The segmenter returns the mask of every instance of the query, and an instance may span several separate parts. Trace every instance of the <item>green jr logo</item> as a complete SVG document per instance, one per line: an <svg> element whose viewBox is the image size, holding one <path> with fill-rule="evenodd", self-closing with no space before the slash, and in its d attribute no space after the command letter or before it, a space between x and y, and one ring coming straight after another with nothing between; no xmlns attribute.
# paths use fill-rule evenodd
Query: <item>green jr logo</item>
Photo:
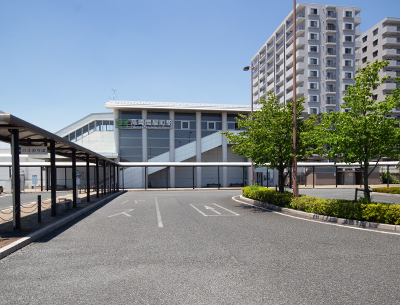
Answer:
<svg viewBox="0 0 400 305"><path fill-rule="evenodd" d="M129 123L129 119L119 119L121 120L116 120L116 123L117 127L122 128L127 128Z"/></svg>

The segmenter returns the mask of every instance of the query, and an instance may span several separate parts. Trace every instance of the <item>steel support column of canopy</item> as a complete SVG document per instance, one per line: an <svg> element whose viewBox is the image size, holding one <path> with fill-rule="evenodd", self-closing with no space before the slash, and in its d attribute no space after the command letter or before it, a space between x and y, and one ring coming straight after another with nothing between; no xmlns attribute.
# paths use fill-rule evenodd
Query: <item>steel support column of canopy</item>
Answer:
<svg viewBox="0 0 400 305"><path fill-rule="evenodd" d="M73 208L76 208L77 206L77 179L76 174L77 170L76 165L76 149L72 149L72 176L71 174L72 179L72 183L73 199Z"/></svg>
<svg viewBox="0 0 400 305"><path fill-rule="evenodd" d="M20 169L19 146L19 130L17 129L10 130L11 134L11 140L12 162L12 174L13 196L13 228L16 232L21 230L21 224L20 193Z"/></svg>
<svg viewBox="0 0 400 305"><path fill-rule="evenodd" d="M57 179L56 166L55 162L56 158L55 147L55 141L51 140L50 143L50 152L51 166L50 173L51 171L50 178L50 182L51 181L50 185L51 189L51 216L53 217L57 216L56 197Z"/></svg>
<svg viewBox="0 0 400 305"><path fill-rule="evenodd" d="M112 165L110 162L109 167L109 194L111 194L112 190Z"/></svg>
<svg viewBox="0 0 400 305"><path fill-rule="evenodd" d="M103 195L106 195L106 168L107 164L106 166L106 161L104 161L103 168Z"/></svg>
<svg viewBox="0 0 400 305"><path fill-rule="evenodd" d="M86 177L87 193L87 202L90 202L90 171L89 160L90 162L89 154L86 154Z"/></svg>
<svg viewBox="0 0 400 305"><path fill-rule="evenodd" d="M119 192L119 182L120 170L118 165L117 167L117 181L116 179L117 183L116 181L117 192Z"/></svg>
<svg viewBox="0 0 400 305"><path fill-rule="evenodd" d="M99 190L100 192L99 187L99 159L100 158L96 157L96 196L97 198L101 197L99 195Z"/></svg>

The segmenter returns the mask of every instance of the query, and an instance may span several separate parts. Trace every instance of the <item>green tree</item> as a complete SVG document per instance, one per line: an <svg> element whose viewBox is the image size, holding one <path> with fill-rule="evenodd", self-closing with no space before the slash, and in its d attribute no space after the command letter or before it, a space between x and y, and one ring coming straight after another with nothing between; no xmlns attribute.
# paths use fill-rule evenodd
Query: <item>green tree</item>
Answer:
<svg viewBox="0 0 400 305"><path fill-rule="evenodd" d="M268 163L270 168L276 168L279 173L279 192L284 192L284 183L288 173L284 174L285 169L290 169L293 165L293 102L287 103L286 105L280 104L275 94L268 94L267 100L261 99L262 108L252 114L250 118L239 114L242 119L237 119L239 127L246 129L238 133L228 132L221 133L226 136L229 143L234 144L232 148L234 153L242 155L243 157L252 159L256 167L261 167ZM299 161L303 160L313 152L312 148L317 146L311 142L312 138L304 137L303 134L310 132L315 128L316 120L316 116L310 116L309 118L297 121L297 158ZM299 118L304 108L303 104L304 98L297 100L297 117Z"/></svg>
<svg viewBox="0 0 400 305"><path fill-rule="evenodd" d="M371 64L369 62L364 69L358 69L354 78L355 84L349 87L345 94L344 103L341 107L343 112L333 112L323 115L322 120L317 129L318 131L316 137L321 140L321 144L328 148L325 152L329 158L335 158L339 161L347 163L359 163L362 171L366 198L370 201L370 195L368 189L368 182L369 176L383 157L395 158L399 152L399 129L396 127L397 123L396 119L388 116L393 113L393 109L400 106L400 89L394 89L391 93L386 95L384 101L377 101L374 97L373 90L378 88L382 84L391 76L380 79L379 72L388 65L389 61L377 61ZM400 78L395 78L396 83L400 83Z"/></svg>

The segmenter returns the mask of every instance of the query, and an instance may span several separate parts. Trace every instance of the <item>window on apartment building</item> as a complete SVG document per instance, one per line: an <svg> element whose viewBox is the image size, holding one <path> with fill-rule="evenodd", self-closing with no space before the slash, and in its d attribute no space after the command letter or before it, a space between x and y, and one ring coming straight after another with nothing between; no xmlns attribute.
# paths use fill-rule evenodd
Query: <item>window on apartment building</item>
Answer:
<svg viewBox="0 0 400 305"><path fill-rule="evenodd" d="M362 63L366 63L367 61L367 57L363 57L365 58L362 58Z"/></svg>
<svg viewBox="0 0 400 305"><path fill-rule="evenodd" d="M329 114L334 111L333 110L333 109L328 109L327 108L326 113Z"/></svg>
<svg viewBox="0 0 400 305"><path fill-rule="evenodd" d="M348 91L346 90L351 86L349 84L345 84L344 87L344 91Z"/></svg>
<svg viewBox="0 0 400 305"><path fill-rule="evenodd" d="M332 97L327 97L327 104L331 105L335 103L334 100L334 98Z"/></svg>
<svg viewBox="0 0 400 305"><path fill-rule="evenodd" d="M309 63L312 65L317 65L318 63L318 58L309 58Z"/></svg>
<svg viewBox="0 0 400 305"><path fill-rule="evenodd" d="M336 38L334 36L330 35L328 35L327 38L327 42L332 43L336 42Z"/></svg>
<svg viewBox="0 0 400 305"><path fill-rule="evenodd" d="M334 48L327 48L326 54L327 53L329 55L336 55L336 49Z"/></svg>
<svg viewBox="0 0 400 305"><path fill-rule="evenodd" d="M314 27L317 28L318 26L318 21L312 21L314 20L310 21L310 27Z"/></svg>
<svg viewBox="0 0 400 305"><path fill-rule="evenodd" d="M316 33L310 33L310 40L318 40L318 34Z"/></svg>
<svg viewBox="0 0 400 305"><path fill-rule="evenodd" d="M310 14L317 15L318 13L318 9L316 8L310 8Z"/></svg>
<svg viewBox="0 0 400 305"><path fill-rule="evenodd" d="M373 35L376 36L378 33L378 28L373 31Z"/></svg>
<svg viewBox="0 0 400 305"><path fill-rule="evenodd" d="M367 46L366 46L362 48L362 52L365 53L367 50Z"/></svg>
<svg viewBox="0 0 400 305"><path fill-rule="evenodd" d="M372 54L374 58L378 56L378 51L374 51L376 52L372 52L374 53Z"/></svg>
<svg viewBox="0 0 400 305"><path fill-rule="evenodd" d="M345 11L345 17L353 17L353 12L351 11Z"/></svg>
<svg viewBox="0 0 400 305"><path fill-rule="evenodd" d="M352 60L345 60L345 66L348 67L352 67L353 63L352 64Z"/></svg>
<svg viewBox="0 0 400 305"><path fill-rule="evenodd" d="M335 92L336 90L336 88L332 85L327 85L326 87L326 91L329 92Z"/></svg>
<svg viewBox="0 0 400 305"><path fill-rule="evenodd" d="M345 36L345 42L353 42L353 36Z"/></svg>
<svg viewBox="0 0 400 305"><path fill-rule="evenodd" d="M318 100L318 96L316 95L311 95L310 97L309 95L310 102L317 102Z"/></svg>
<svg viewBox="0 0 400 305"><path fill-rule="evenodd" d="M313 90L317 90L318 88L318 83L310 83L309 85L309 89Z"/></svg>
<svg viewBox="0 0 400 305"><path fill-rule="evenodd" d="M353 78L352 77L352 73L350 72L345 72L344 74L344 78L349 79Z"/></svg>
<svg viewBox="0 0 400 305"><path fill-rule="evenodd" d="M318 71L316 70L311 70L310 73L310 77L318 77Z"/></svg>
<svg viewBox="0 0 400 305"><path fill-rule="evenodd" d="M372 100L376 101L378 96L379 95L373 95L372 98Z"/></svg>
<svg viewBox="0 0 400 305"><path fill-rule="evenodd" d="M377 38L374 42L373 40L373 45L374 47L378 45L378 40Z"/></svg>
<svg viewBox="0 0 400 305"><path fill-rule="evenodd" d="M345 25L344 29L347 30L352 30L353 28L353 24L349 23L345 23Z"/></svg>
<svg viewBox="0 0 400 305"><path fill-rule="evenodd" d="M317 115L318 113L318 108L311 108L310 106L309 110L309 114Z"/></svg>
<svg viewBox="0 0 400 305"><path fill-rule="evenodd" d="M328 79L332 80L336 78L333 72L327 72L326 77Z"/></svg>
<svg viewBox="0 0 400 305"><path fill-rule="evenodd" d="M336 67L336 63L332 60L327 60L327 67Z"/></svg>
<svg viewBox="0 0 400 305"><path fill-rule="evenodd" d="M317 53L318 51L318 46L310 46L310 52L312 52Z"/></svg>
<svg viewBox="0 0 400 305"><path fill-rule="evenodd" d="M367 41L367 35L363 37L362 40L363 43Z"/></svg>
<svg viewBox="0 0 400 305"><path fill-rule="evenodd" d="M400 65L400 60L396 60L396 65Z"/></svg>
<svg viewBox="0 0 400 305"><path fill-rule="evenodd" d="M327 17L334 18L336 18L336 12L334 11L327 11Z"/></svg>
<svg viewBox="0 0 400 305"><path fill-rule="evenodd" d="M344 50L344 54L350 55L348 54L353 54L353 49L351 48L345 48Z"/></svg>
<svg viewBox="0 0 400 305"><path fill-rule="evenodd" d="M336 30L336 25L333 23L327 23L327 30L334 31Z"/></svg>
<svg viewBox="0 0 400 305"><path fill-rule="evenodd" d="M400 26L397 26L397 31L400 31Z"/></svg>

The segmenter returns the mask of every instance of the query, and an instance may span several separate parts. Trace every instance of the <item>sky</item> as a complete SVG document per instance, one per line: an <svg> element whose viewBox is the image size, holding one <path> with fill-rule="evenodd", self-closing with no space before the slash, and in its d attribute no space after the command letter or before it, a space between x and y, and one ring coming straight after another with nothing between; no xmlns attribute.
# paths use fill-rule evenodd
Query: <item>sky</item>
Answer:
<svg viewBox="0 0 400 305"><path fill-rule="evenodd" d="M68 0L0 0L0 105L0 109L51 132L55 132L92 113L111 112L104 107L106 102L114 98L114 88L117 100L189 103L250 104L251 93L250 72L244 72L243 67L249 65L251 59L293 9L293 1L231 0ZM313 3L362 7L360 29L364 32L386 17L400 17L400 0L373 1L369 0L341 0L331 2L317 1Z"/></svg>

